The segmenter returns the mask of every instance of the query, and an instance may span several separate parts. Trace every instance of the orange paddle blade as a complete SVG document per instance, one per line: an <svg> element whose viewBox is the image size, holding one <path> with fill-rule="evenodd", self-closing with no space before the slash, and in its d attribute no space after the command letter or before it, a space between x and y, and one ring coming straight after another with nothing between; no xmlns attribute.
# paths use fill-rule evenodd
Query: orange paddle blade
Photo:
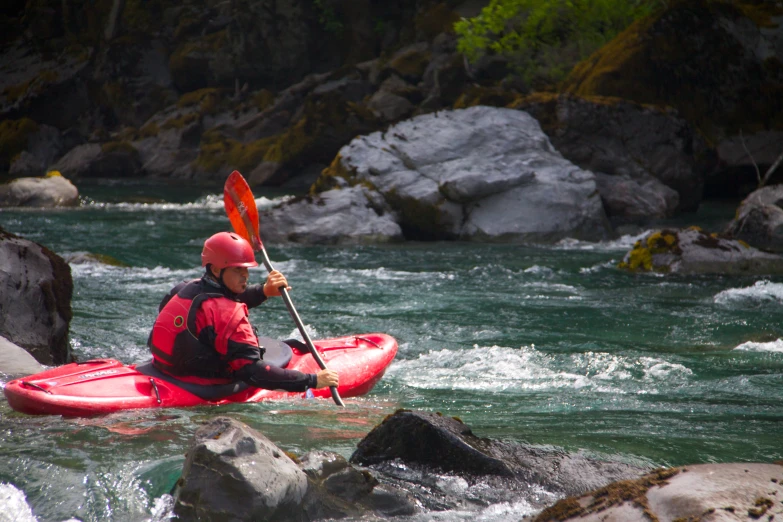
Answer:
<svg viewBox="0 0 783 522"><path fill-rule="evenodd" d="M259 232L259 219L258 212L252 192L244 177L237 171L233 171L226 180L224 187L224 206L228 217L236 233L249 241L255 250L261 250L263 246Z"/></svg>

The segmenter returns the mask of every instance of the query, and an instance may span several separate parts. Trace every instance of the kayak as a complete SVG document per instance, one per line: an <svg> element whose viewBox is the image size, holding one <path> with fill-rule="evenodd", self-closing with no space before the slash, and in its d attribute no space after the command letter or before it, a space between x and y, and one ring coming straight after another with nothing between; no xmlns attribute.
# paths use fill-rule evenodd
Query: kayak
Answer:
<svg viewBox="0 0 783 522"><path fill-rule="evenodd" d="M280 390L269 390L252 387L243 382L214 385L200 385L182 381L161 372L149 362L127 365L115 359L96 359L83 362L71 363L8 382L3 391L12 409L29 414L47 414L71 417L88 417L132 409L185 407L256 402L308 396L330 397L329 387L302 392L288 392ZM338 393L343 397L352 397L367 394L381 378L397 352L397 342L393 337L379 332L313 341L327 367L339 373L340 383ZM304 344L298 341L280 341L262 338L260 343L266 350L263 360L282 367L308 373L316 373L321 369Z"/></svg>

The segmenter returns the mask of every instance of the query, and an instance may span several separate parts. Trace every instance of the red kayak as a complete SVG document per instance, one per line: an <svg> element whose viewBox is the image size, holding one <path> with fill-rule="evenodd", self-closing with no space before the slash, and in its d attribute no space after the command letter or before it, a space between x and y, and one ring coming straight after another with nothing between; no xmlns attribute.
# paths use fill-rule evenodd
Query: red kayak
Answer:
<svg viewBox="0 0 783 522"><path fill-rule="evenodd" d="M181 381L160 372L150 362L128 366L114 359L99 359L65 365L7 383L3 390L11 407L17 411L30 414L50 414L80 417L99 415L130 409L183 407L251 402L298 397L303 397L305 393L253 388L242 382L222 385L198 385ZM339 373L340 381L338 392L343 398L367 394L380 379L397 353L397 343L393 337L378 332L323 340L313 341L327 366ZM302 343L262 339L266 352L263 359L275 365L308 373L316 373L321 369ZM330 397L330 388L310 390L315 397Z"/></svg>

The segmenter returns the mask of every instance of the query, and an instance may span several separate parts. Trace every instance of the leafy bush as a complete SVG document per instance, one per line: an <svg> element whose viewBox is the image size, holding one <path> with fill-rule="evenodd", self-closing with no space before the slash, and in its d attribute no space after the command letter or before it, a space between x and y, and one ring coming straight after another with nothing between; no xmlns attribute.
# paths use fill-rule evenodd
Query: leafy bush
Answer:
<svg viewBox="0 0 783 522"><path fill-rule="evenodd" d="M610 40L635 20L652 12L655 7L654 0L492 0L478 16L455 23L455 30L459 36L458 49L472 64L485 55L497 55L507 59L516 72L530 85L536 89L550 87L565 77L574 65Z"/></svg>

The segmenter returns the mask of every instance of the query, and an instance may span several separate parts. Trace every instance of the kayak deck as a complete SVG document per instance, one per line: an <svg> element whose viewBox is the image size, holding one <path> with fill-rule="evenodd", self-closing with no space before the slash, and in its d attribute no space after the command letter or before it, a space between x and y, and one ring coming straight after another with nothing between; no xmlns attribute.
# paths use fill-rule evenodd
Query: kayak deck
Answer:
<svg viewBox="0 0 783 522"><path fill-rule="evenodd" d="M30 414L50 414L79 417L100 415L129 409L187 407L202 405L215 405L303 397L305 392L290 392L249 387L219 400L205 400L177 385L175 380L157 378L137 371L136 365L125 365L116 359L97 359L79 363L72 363L8 382L3 391L11 407L17 411ZM339 394L343 397L352 397L367 394L381 378L397 352L397 343L393 337L378 332L313 341L327 366L340 375ZM317 373L320 369L311 354L294 348L292 357L286 368L308 373ZM310 391L317 397L330 397L329 387Z"/></svg>

